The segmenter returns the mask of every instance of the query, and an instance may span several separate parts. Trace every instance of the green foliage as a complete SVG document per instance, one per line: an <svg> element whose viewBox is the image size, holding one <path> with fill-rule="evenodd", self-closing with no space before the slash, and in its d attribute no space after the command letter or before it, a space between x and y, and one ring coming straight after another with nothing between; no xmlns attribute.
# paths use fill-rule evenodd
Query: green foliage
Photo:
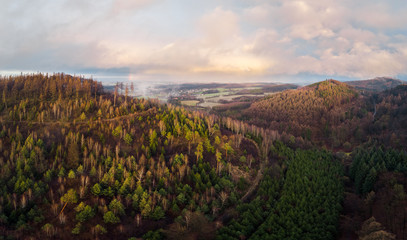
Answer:
<svg viewBox="0 0 407 240"><path fill-rule="evenodd" d="M156 206L158 207L155 207L154 211L152 212L151 217L154 220L159 220L165 217L165 213L161 207L160 206Z"/></svg>
<svg viewBox="0 0 407 240"><path fill-rule="evenodd" d="M100 196L101 194L101 187L99 183L96 183L91 189L92 194L97 195L95 196Z"/></svg>
<svg viewBox="0 0 407 240"><path fill-rule="evenodd" d="M201 141L197 146L195 153L196 157L197 157L197 161L203 158L203 145Z"/></svg>
<svg viewBox="0 0 407 240"><path fill-rule="evenodd" d="M86 120L86 116L84 112L83 111L79 118L81 121L85 121Z"/></svg>
<svg viewBox="0 0 407 240"><path fill-rule="evenodd" d="M44 227L40 228L49 236L52 236L54 232L54 226L52 224L48 223L42 226Z"/></svg>
<svg viewBox="0 0 407 240"><path fill-rule="evenodd" d="M95 231L95 232L98 236L99 234L102 235L107 233L107 230L102 226L98 224L94 227Z"/></svg>
<svg viewBox="0 0 407 240"><path fill-rule="evenodd" d="M103 217L105 223L110 223L115 224L120 222L120 219L111 211L109 211L105 213Z"/></svg>
<svg viewBox="0 0 407 240"><path fill-rule="evenodd" d="M130 134L126 133L125 138L124 136L124 140L128 145L132 145L131 144L133 141L133 139Z"/></svg>
<svg viewBox="0 0 407 240"><path fill-rule="evenodd" d="M122 131L122 127L120 125L118 126L113 130L112 135L116 137L120 136L120 135Z"/></svg>
<svg viewBox="0 0 407 240"><path fill-rule="evenodd" d="M172 164L173 166L182 165L184 164L184 155L181 153L180 155L176 154L173 160Z"/></svg>
<svg viewBox="0 0 407 240"><path fill-rule="evenodd" d="M75 209L77 213L76 216L76 220L78 220L80 222L84 222L89 219L93 217L95 214L93 210L90 206L85 204L82 201Z"/></svg>
<svg viewBox="0 0 407 240"><path fill-rule="evenodd" d="M77 203L78 200L76 191L72 188L68 190L66 194L64 194L61 198L61 202L66 203L66 202L71 203Z"/></svg>
<svg viewBox="0 0 407 240"><path fill-rule="evenodd" d="M78 222L72 230L71 233L75 235L79 235L80 234L82 229L82 225L81 222Z"/></svg>
<svg viewBox="0 0 407 240"><path fill-rule="evenodd" d="M178 202L182 204L184 204L186 202L186 198L184 194L182 193L180 193L177 197Z"/></svg>
<svg viewBox="0 0 407 240"><path fill-rule="evenodd" d="M338 221L341 208L341 203L343 196L343 186L341 178L343 175L343 169L339 162L334 161L329 153L325 152L297 150L288 160L289 165L280 198L273 211L277 214L270 214L267 219L256 231L252 237L254 239L297 239L301 238L306 239L333 239L336 234L336 226ZM267 229L273 229L270 233Z"/></svg>
<svg viewBox="0 0 407 240"><path fill-rule="evenodd" d="M271 176L271 171L266 169L264 177L260 183L259 188L257 193L257 197L248 203L241 202L236 206L236 210L239 212L239 216L230 222L227 226L223 227L218 230L217 239L235 239L244 236L248 237L255 232L258 227L262 224L270 213L270 208L275 205L276 200L280 194L281 188L281 182L275 178ZM231 196L232 199L232 193Z"/></svg>
<svg viewBox="0 0 407 240"><path fill-rule="evenodd" d="M165 239L163 234L161 230L161 229L154 231L150 231L143 235L142 238L142 239L147 240L158 240Z"/></svg>
<svg viewBox="0 0 407 240"><path fill-rule="evenodd" d="M77 171L79 174L83 174L84 169L82 165L79 165L77 169Z"/></svg>
<svg viewBox="0 0 407 240"><path fill-rule="evenodd" d="M404 152L402 152L392 149L385 151L380 147L367 148L369 149L361 148L354 151L353 155L354 155L352 164L350 170L350 176L352 180L354 180L357 192L364 195L372 191L377 177L379 173L384 172L390 171L401 172L407 175L407 154Z"/></svg>
<svg viewBox="0 0 407 240"><path fill-rule="evenodd" d="M65 175L65 170L63 167L59 170L58 175L60 177L64 177Z"/></svg>
<svg viewBox="0 0 407 240"><path fill-rule="evenodd" d="M109 208L115 215L119 214L117 215L125 215L125 210L124 206L121 202L116 199L114 199L110 202L109 207Z"/></svg>
<svg viewBox="0 0 407 240"><path fill-rule="evenodd" d="M70 170L68 174L68 178L73 179L76 177L75 172L72 170Z"/></svg>

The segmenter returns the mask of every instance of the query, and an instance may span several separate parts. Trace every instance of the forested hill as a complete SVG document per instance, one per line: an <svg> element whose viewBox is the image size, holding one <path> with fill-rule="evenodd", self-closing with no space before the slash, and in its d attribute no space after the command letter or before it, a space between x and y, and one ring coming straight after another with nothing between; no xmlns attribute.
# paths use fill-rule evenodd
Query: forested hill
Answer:
<svg viewBox="0 0 407 240"><path fill-rule="evenodd" d="M318 145L324 145L329 148L336 149L351 150L352 146L356 146L370 140L377 141L382 144L400 148L407 142L407 129L405 125L407 114L405 103L407 92L406 85L400 85L392 89L377 93L368 93L360 94L358 90L344 83L333 80L327 80L295 90L284 91L253 103L248 109L244 111L242 119L261 127L277 130L284 135L288 134L294 136L293 141L300 145L305 140L310 140Z"/></svg>
<svg viewBox="0 0 407 240"><path fill-rule="evenodd" d="M392 89L387 90L378 94L374 94L371 98L375 105L376 110L372 124L369 125L369 130L374 137L380 139L387 145L399 148L405 148L407 141L407 85L400 85Z"/></svg>
<svg viewBox="0 0 407 240"><path fill-rule="evenodd" d="M352 81L345 82L349 85L354 87L359 90L368 91L378 92L383 91L394 88L400 85L405 84L407 83L398 79L382 77L366 80Z"/></svg>
<svg viewBox="0 0 407 240"><path fill-rule="evenodd" d="M354 116L367 114L367 110L361 112L359 95L357 91L351 87L343 83L333 80L325 81L310 85L297 90L290 90L275 94L263 100L255 102L246 110L245 115L249 122L266 128L277 129L281 132L285 132L304 139L319 141L326 143L338 145L340 141L343 143L349 140L355 129L347 129L344 131L345 126L348 128L349 123L354 120ZM355 122L356 126L359 123Z"/></svg>
<svg viewBox="0 0 407 240"><path fill-rule="evenodd" d="M1 103L0 107L0 239L24 239L29 236L38 239L50 238L61 239L125 239L144 235L144 239L159 239L165 236L174 236L178 239L191 235L210 240L215 235L216 221L230 208L234 207L249 190L249 184L256 188L255 179L263 162L262 145L268 147L266 131L230 119L224 120L211 115L205 115L169 105L160 105L158 101L132 98L125 94L105 93L99 82L63 74L46 75L36 74L0 78ZM195 227L189 228L193 222Z"/></svg>

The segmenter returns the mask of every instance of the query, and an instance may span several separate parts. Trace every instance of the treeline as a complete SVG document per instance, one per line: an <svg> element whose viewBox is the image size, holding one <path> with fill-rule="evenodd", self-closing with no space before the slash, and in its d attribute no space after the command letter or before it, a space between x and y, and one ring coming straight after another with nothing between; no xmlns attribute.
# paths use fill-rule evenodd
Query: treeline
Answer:
<svg viewBox="0 0 407 240"><path fill-rule="evenodd" d="M53 75L39 74L4 77L0 79L0 90L2 93L2 100L0 104L0 111L3 111L2 118L9 121L43 122L56 121L83 121L103 119L118 117L137 112L146 110L153 106L157 107L159 102L151 100L131 98L128 97L129 87L126 85L126 96L118 95L118 86L113 94L104 93L101 83L93 80L59 73Z"/></svg>
<svg viewBox="0 0 407 240"><path fill-rule="evenodd" d="M37 100L35 101L54 100L60 98L83 97L90 98L100 94L103 88L100 82L94 81L91 79L86 79L80 76L73 76L62 73L58 73L50 75L40 73L36 74L23 74L16 76L0 77L0 89L3 95L2 100L3 105L13 104L15 100L30 98Z"/></svg>

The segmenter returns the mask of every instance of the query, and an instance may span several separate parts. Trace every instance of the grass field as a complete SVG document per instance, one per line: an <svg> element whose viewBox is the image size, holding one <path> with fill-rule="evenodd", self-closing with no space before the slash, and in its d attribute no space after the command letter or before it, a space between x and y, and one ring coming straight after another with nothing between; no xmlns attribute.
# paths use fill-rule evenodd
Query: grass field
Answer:
<svg viewBox="0 0 407 240"><path fill-rule="evenodd" d="M184 100L186 101L181 101L181 104L187 106L195 106L200 102L197 100Z"/></svg>
<svg viewBox="0 0 407 240"><path fill-rule="evenodd" d="M209 108L213 108L211 107L222 105L221 103L213 102L202 102L204 103L200 103L199 105L200 107Z"/></svg>

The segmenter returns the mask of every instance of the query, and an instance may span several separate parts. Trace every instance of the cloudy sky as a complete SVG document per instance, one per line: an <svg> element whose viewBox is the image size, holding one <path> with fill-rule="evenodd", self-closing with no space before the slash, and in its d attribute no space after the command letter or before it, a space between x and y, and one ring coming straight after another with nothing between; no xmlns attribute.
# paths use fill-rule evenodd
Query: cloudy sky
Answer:
<svg viewBox="0 0 407 240"><path fill-rule="evenodd" d="M0 0L0 73L4 74L16 72L64 72L74 74L91 74L102 79L104 75L128 77L133 80L150 81L160 80L201 81L271 81L333 78L342 79L363 79L381 76L390 76L407 80L407 0L305 0L301 1L275 0L110 0Z"/></svg>

